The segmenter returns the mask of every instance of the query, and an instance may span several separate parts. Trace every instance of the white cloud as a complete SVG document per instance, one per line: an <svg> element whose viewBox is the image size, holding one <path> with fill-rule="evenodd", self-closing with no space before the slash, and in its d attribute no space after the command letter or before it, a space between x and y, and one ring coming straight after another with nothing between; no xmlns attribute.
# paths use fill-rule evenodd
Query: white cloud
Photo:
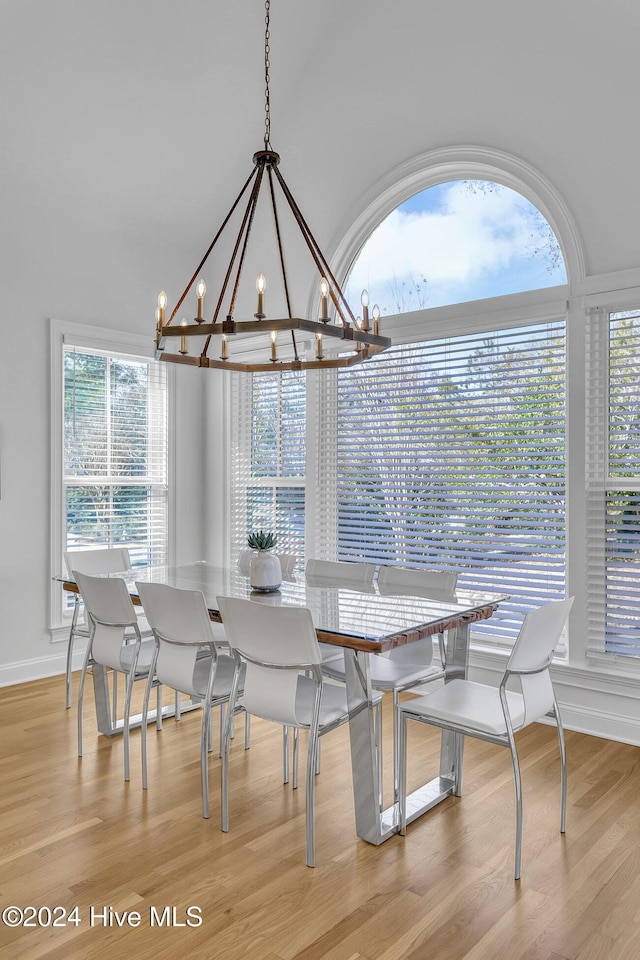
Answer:
<svg viewBox="0 0 640 960"><path fill-rule="evenodd" d="M378 291L411 278L418 282L422 276L427 278L431 305L436 294L438 302L450 291L507 271L515 261L529 259L531 252L531 208L523 198L513 191L502 187L486 193L472 193L461 183L454 183L447 189L442 206L435 211L405 213L397 210L391 213L373 233L355 264L349 279L349 289L358 292L365 287Z"/></svg>

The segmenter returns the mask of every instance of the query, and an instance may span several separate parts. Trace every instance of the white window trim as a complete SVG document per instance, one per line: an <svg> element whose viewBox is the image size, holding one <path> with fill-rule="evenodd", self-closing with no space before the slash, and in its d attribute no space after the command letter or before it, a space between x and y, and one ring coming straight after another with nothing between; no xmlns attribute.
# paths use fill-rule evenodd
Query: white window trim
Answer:
<svg viewBox="0 0 640 960"><path fill-rule="evenodd" d="M604 614L606 565L604 546L604 498L612 483L609 474L608 452L609 402L609 319L611 314L638 309L640 305L640 287L631 287L609 296L600 294L584 298L585 315L589 318L589 347L597 356L587 358L586 377L590 378L585 393L587 432L585 467L585 483L587 507L585 515L585 525L588 537L590 568L584 571L587 590L586 605L585 660L604 674L615 676L633 677L635 684L640 676L640 658L605 652L604 622L600 619L589 618L590 602ZM593 450L597 451L597 472L592 468ZM598 542L597 553L594 548L594 541ZM592 593L596 593L595 599L591 601ZM634 484L629 481L628 485L633 488Z"/></svg>
<svg viewBox="0 0 640 960"><path fill-rule="evenodd" d="M64 511L62 474L63 400L63 347L67 344L140 358L153 359L153 347L148 337L50 318L50 382L51 386L50 433L50 556L49 560L50 576L49 631L53 642L67 639L71 614L64 612L60 584L54 578L64 572L61 568L63 551L62 526ZM175 553L175 524L176 520L174 439L175 433L175 371L171 368L167 373L168 413L168 461L167 468L168 486L167 521L169 562L172 563Z"/></svg>

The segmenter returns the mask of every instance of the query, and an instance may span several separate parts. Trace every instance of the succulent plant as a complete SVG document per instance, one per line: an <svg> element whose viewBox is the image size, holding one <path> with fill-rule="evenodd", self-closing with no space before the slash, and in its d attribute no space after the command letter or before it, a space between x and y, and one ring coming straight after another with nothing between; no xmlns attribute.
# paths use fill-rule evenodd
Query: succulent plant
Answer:
<svg viewBox="0 0 640 960"><path fill-rule="evenodd" d="M273 548L276 542L276 539L272 533L259 530L260 531L255 531L248 536L247 541L248 547L255 550L264 551Z"/></svg>

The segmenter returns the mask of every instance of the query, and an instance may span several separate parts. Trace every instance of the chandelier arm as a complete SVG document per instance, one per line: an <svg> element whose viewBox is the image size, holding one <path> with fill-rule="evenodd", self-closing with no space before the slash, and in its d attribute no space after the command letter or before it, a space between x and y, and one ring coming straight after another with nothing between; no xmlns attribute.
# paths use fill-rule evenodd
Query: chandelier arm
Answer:
<svg viewBox="0 0 640 960"><path fill-rule="evenodd" d="M234 308L245 259L247 249L256 209L264 171L264 167L260 166L247 210L248 216L246 229L242 249L238 263L238 266L230 304L229 315L233 316ZM233 258L234 260L237 250L237 246Z"/></svg>
<svg viewBox="0 0 640 960"><path fill-rule="evenodd" d="M257 167L251 174L256 177L252 189L243 217L237 237L235 245L221 289L213 317L213 322L215 323L219 314L222 302L223 301L235 261L251 210L255 208L256 192L256 185L259 184L260 172ZM233 310L230 308L230 316Z"/></svg>
<svg viewBox="0 0 640 960"><path fill-rule="evenodd" d="M256 174L255 168L250 174L216 234L204 255L197 268L178 301L165 325L170 324L174 318L199 273L206 262L216 243L234 212L251 181Z"/></svg>
<svg viewBox="0 0 640 960"><path fill-rule="evenodd" d="M302 233L308 248L321 275L327 276L331 280L330 293L332 301L344 326L349 326L339 302L341 300L354 326L358 330L359 326L343 292L299 208L280 171L276 168L275 172L281 187ZM334 289L338 291L339 298L334 294Z"/></svg>
<svg viewBox="0 0 640 960"><path fill-rule="evenodd" d="M269 179L269 183L276 235L280 259L282 275L289 319L292 317L292 313L286 269L277 208L273 179L272 167L270 165L268 169ZM295 347L295 337L294 339L294 349Z"/></svg>
<svg viewBox="0 0 640 960"><path fill-rule="evenodd" d="M251 192L242 220L238 233L235 244L220 291L217 303L213 314L212 323L216 324L223 300L226 293L236 256L251 212L255 207L255 202L257 193L256 186L259 177L259 173L256 168L247 182L248 183L255 174L256 179L253 185ZM201 354L202 358L206 356L211 340L211 335L207 335ZM232 316L233 303L230 303L229 316Z"/></svg>

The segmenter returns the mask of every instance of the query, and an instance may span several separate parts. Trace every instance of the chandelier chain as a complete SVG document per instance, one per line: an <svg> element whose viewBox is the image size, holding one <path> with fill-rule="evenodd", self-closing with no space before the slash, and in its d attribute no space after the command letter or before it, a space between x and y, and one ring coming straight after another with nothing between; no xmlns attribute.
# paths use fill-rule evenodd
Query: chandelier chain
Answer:
<svg viewBox="0 0 640 960"><path fill-rule="evenodd" d="M264 141L266 150L271 150L270 133L270 125L271 121L270 112L270 76L269 72L270 68L270 0L265 0L265 57L264 61L265 65L265 128Z"/></svg>

